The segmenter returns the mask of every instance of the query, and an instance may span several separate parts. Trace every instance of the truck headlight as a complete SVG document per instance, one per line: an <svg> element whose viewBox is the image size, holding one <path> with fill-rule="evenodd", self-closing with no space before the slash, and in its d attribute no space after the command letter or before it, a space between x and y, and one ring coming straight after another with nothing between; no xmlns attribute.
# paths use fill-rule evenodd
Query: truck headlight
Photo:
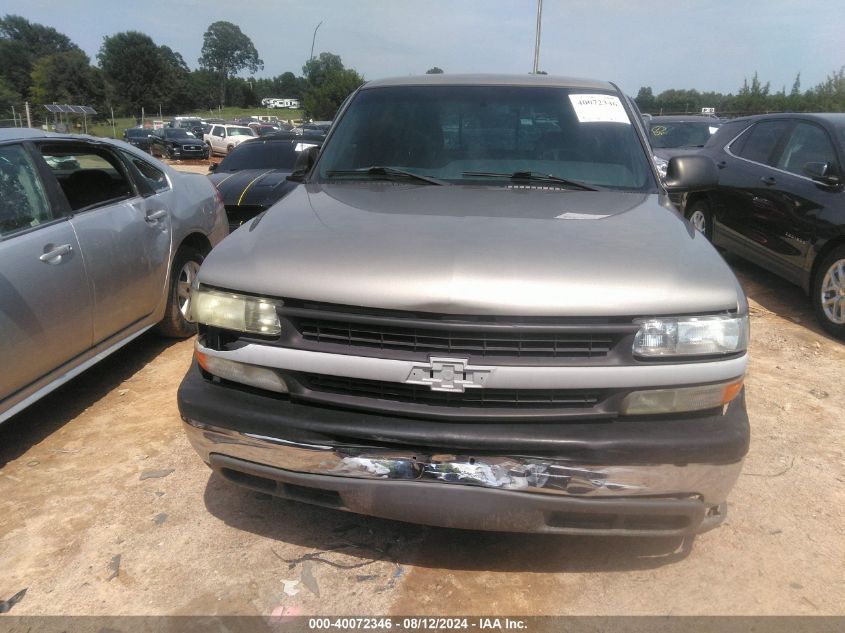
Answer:
<svg viewBox="0 0 845 633"><path fill-rule="evenodd" d="M196 322L215 327L269 336L278 336L281 332L281 325L276 310L282 303L278 300L208 289L200 287L192 294L191 318Z"/></svg>
<svg viewBox="0 0 845 633"><path fill-rule="evenodd" d="M691 356L723 354L740 352L747 349L749 325L747 316L737 316L723 315L717 316L659 318L639 319L635 321L640 327L633 344L633 355L643 357Z"/></svg>
<svg viewBox="0 0 845 633"><path fill-rule="evenodd" d="M743 378L734 381L700 386L665 389L651 389L632 392L623 398L620 408L620 415L647 415L706 410L726 405L738 395L743 385Z"/></svg>

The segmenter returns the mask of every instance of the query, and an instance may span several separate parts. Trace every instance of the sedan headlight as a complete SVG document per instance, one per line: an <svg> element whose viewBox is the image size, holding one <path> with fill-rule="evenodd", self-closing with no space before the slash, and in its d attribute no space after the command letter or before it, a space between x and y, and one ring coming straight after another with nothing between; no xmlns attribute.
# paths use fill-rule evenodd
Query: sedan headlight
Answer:
<svg viewBox="0 0 845 633"><path fill-rule="evenodd" d="M194 291L192 298L191 316L194 321L207 325L227 329L269 336L278 336L281 332L281 325L276 310L282 303L281 301L258 297L202 288Z"/></svg>
<svg viewBox="0 0 845 633"><path fill-rule="evenodd" d="M639 319L640 328L636 335L633 346L633 355L643 357L692 356L736 353L747 350L749 325L747 316L734 316L711 316Z"/></svg>

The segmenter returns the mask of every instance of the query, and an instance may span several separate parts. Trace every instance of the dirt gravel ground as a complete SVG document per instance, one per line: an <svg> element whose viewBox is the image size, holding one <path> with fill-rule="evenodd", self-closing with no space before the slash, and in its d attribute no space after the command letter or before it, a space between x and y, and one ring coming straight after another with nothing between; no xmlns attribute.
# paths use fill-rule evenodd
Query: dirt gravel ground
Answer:
<svg viewBox="0 0 845 633"><path fill-rule="evenodd" d="M845 345L820 333L801 291L753 265L731 260L750 298L752 310L751 362L746 386L753 441L724 525L690 542L461 532L373 519L280 500L235 487L213 475L191 449L181 429L174 393L191 360L192 341L169 342L147 334L0 427L0 600L28 587L28 592L11 614L164 614L239 615L279 613L373 615L470 614L535 615L558 614L626 615L790 614L799 615L845 614L845 461L843 457Z"/></svg>

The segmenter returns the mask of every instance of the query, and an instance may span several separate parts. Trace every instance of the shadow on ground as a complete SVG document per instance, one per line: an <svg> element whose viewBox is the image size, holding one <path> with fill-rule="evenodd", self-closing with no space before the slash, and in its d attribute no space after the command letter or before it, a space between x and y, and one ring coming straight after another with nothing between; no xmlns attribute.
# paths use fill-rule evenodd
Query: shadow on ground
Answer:
<svg viewBox="0 0 845 633"><path fill-rule="evenodd" d="M374 562L384 560L397 564L436 569L482 571L554 573L601 571L623 571L651 569L682 560L691 551L692 539L670 538L580 537L571 536L483 532L429 527L369 517L280 499L237 486L214 474L210 474L204 496L205 506L211 514L232 527L276 541L312 550L306 557L331 566L361 569ZM304 559L287 560L271 547L271 554L292 566Z"/></svg>
<svg viewBox="0 0 845 633"><path fill-rule="evenodd" d="M165 349L178 342L176 339L165 339L153 333L146 333L0 425L0 468L21 455L80 414L84 410L102 398L117 386L143 368Z"/></svg>

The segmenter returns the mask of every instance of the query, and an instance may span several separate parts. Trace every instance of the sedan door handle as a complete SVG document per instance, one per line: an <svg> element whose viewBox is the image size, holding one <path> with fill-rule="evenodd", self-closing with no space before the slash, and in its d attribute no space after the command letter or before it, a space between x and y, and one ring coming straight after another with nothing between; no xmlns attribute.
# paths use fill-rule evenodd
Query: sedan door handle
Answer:
<svg viewBox="0 0 845 633"><path fill-rule="evenodd" d="M56 264L60 263L62 256L68 254L73 251L71 244L66 244L57 247L39 256L39 261L49 264Z"/></svg>
<svg viewBox="0 0 845 633"><path fill-rule="evenodd" d="M762 182L767 185L772 186L770 185L775 185L777 181L774 177L770 176L766 176L761 178L761 182Z"/></svg>
<svg viewBox="0 0 845 633"><path fill-rule="evenodd" d="M167 211L163 209L151 212L147 212L145 219L147 222L152 223L157 221L167 216Z"/></svg>
<svg viewBox="0 0 845 633"><path fill-rule="evenodd" d="M718 162L717 163L717 167L720 169L722 169L726 167L727 165L727 161L723 160L722 160Z"/></svg>

